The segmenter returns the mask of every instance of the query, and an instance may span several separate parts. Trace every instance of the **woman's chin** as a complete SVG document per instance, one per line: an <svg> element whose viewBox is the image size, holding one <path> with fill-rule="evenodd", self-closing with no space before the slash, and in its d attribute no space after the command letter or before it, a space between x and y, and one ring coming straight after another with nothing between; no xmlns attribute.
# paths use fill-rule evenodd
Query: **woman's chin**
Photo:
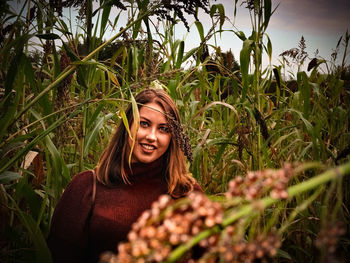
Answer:
<svg viewBox="0 0 350 263"><path fill-rule="evenodd" d="M146 163L144 164L150 163L156 160L157 158L153 156L149 156L141 154L143 155L139 156L141 155L135 156L132 157L132 162L135 163Z"/></svg>

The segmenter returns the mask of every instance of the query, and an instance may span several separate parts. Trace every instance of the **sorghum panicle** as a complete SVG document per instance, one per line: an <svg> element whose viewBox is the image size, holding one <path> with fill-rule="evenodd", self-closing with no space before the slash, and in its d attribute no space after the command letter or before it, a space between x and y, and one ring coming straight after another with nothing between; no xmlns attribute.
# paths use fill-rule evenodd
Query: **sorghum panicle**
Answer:
<svg viewBox="0 0 350 263"><path fill-rule="evenodd" d="M287 163L284 167L278 170L266 169L266 170L250 172L247 173L246 177L238 176L231 180L228 185L228 190L226 194L228 198L236 197L240 197L250 201L255 199L260 198L270 191L269 195L273 198L279 198L284 199L288 198L287 188L290 178L293 177L294 173L292 165Z"/></svg>
<svg viewBox="0 0 350 263"><path fill-rule="evenodd" d="M345 235L346 231L346 228L344 223L340 221L338 221L332 225L328 224L323 228L321 230L315 242L316 247L320 249L326 249L328 253L334 253L336 250L339 239L341 236Z"/></svg>
<svg viewBox="0 0 350 263"><path fill-rule="evenodd" d="M174 137L176 142L184 154L191 163L192 161L192 149L190 143L190 141L188 137L183 131L182 125L169 114L166 114L168 122L169 127L173 136Z"/></svg>
<svg viewBox="0 0 350 263"><path fill-rule="evenodd" d="M193 192L189 194L187 201L167 209L174 201L169 196L165 195L161 196L157 202L153 203L151 209L144 212L138 220L133 225L131 230L128 235L128 242L119 244L118 251L117 262L137 262L142 259L148 262L160 262L165 260L173 249L180 244L188 241L202 231L222 223L223 215L221 204L210 201L204 194L197 192ZM205 249L215 247L219 239L219 235L213 235L199 242L199 246Z"/></svg>

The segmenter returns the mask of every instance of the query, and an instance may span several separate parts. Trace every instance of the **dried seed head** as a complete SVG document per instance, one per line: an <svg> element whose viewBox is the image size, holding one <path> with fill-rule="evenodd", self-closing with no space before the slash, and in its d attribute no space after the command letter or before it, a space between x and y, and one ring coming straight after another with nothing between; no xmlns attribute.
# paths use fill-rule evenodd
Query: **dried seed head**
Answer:
<svg viewBox="0 0 350 263"><path fill-rule="evenodd" d="M269 233L265 236L258 236L254 239L248 242L244 240L237 241L232 244L232 239L225 238L222 243L224 247L217 251L222 255L225 259L227 252L232 252L233 257L229 262L262 262L266 261L269 262L268 258L274 256L280 246L279 237L274 233ZM228 231L225 233L228 235Z"/></svg>
<svg viewBox="0 0 350 263"><path fill-rule="evenodd" d="M161 196L157 202L152 205L151 210L145 211L143 215L139 218L137 222L133 224L131 232L128 235L128 245L122 245L118 247L119 252L118 259L128 258L128 254L132 261L136 263L136 259L142 258L149 262L155 261L156 262L164 261L172 250L181 243L186 242L202 231L215 225L222 223L223 215L223 210L221 204L210 201L204 194L192 191L186 199L177 205L169 207L172 202L169 197ZM212 247L216 247L219 240L219 235L215 235L203 240L200 245L207 251L210 251ZM129 249L124 249L129 246Z"/></svg>
<svg viewBox="0 0 350 263"><path fill-rule="evenodd" d="M268 169L260 171L248 172L246 177L244 179L239 176L234 178L229 182L228 186L228 190L226 194L226 198L240 197L250 201L260 198L267 194L270 190L270 196L273 198L279 198L284 199L288 198L288 193L286 190L291 177L294 175L293 166L290 164L285 164L282 169L276 170Z"/></svg>
<svg viewBox="0 0 350 263"><path fill-rule="evenodd" d="M334 253L336 250L339 238L345 234L346 232L346 228L344 223L340 221L337 222L331 225L329 223L323 228L321 230L315 242L316 247L320 249L325 249L329 253Z"/></svg>
<svg viewBox="0 0 350 263"><path fill-rule="evenodd" d="M173 137L174 137L176 143L181 150L190 162L192 162L192 150L188 136L183 132L182 124L178 122L171 114L167 113L166 115L168 124Z"/></svg>

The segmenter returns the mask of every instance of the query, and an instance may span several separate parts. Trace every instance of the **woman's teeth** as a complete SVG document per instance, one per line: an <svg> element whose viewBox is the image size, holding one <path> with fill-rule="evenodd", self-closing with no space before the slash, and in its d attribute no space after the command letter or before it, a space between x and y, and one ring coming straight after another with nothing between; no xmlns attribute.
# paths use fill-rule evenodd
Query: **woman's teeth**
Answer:
<svg viewBox="0 0 350 263"><path fill-rule="evenodd" d="M152 150L156 148L155 147L151 145L143 144L141 144L142 147L148 150Z"/></svg>

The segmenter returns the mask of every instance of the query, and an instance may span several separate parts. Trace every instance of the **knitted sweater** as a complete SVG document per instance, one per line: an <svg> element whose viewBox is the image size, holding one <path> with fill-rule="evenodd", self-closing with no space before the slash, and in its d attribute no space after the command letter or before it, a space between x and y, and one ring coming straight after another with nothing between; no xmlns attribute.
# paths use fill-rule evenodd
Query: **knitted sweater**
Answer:
<svg viewBox="0 0 350 263"><path fill-rule="evenodd" d="M162 158L146 165L141 163L133 164L132 169L132 174L128 176L133 180L131 185L124 184L112 187L96 182L96 195L94 205L92 210L93 176L92 171L86 171L79 174L74 177L67 187L57 205L53 214L52 223L48 240L48 245L51 251L54 262L97 262L101 253L108 250L116 253L118 243L125 240L131 226L144 211L150 208L152 203L162 194L167 194L167 184L162 173L163 169ZM196 186L197 191L200 186Z"/></svg>

